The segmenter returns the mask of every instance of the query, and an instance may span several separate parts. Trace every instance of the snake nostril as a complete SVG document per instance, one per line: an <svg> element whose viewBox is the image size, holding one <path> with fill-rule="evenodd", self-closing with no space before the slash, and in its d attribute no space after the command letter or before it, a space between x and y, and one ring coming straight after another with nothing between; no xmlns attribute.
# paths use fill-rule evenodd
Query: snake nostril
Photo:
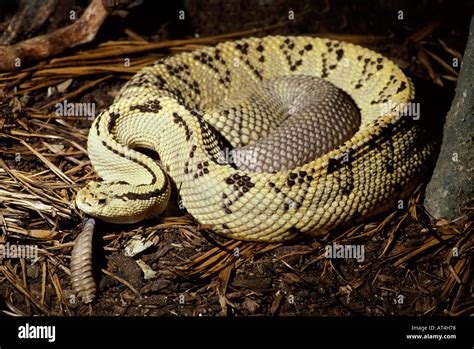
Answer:
<svg viewBox="0 0 474 349"><path fill-rule="evenodd" d="M98 204L102 204L101 205L106 203L106 199L104 198L102 198L98 200Z"/></svg>

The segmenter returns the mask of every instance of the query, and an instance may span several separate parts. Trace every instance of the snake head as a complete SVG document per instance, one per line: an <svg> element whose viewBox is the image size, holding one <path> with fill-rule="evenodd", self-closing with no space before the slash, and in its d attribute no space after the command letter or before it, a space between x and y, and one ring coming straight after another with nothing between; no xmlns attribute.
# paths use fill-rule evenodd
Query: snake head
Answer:
<svg viewBox="0 0 474 349"><path fill-rule="evenodd" d="M76 197L76 206L81 210L87 214L107 222L119 224L132 224L140 221L144 219L151 218L161 213L166 207L169 197L169 188L159 196L155 196L151 195L146 199L139 200L133 196L135 186L119 181L121 182L91 182L79 191Z"/></svg>
<svg viewBox="0 0 474 349"><path fill-rule="evenodd" d="M92 216L98 216L97 214L106 210L107 205L109 198L100 182L90 182L83 188L79 191L76 197L76 204L79 209L88 214Z"/></svg>

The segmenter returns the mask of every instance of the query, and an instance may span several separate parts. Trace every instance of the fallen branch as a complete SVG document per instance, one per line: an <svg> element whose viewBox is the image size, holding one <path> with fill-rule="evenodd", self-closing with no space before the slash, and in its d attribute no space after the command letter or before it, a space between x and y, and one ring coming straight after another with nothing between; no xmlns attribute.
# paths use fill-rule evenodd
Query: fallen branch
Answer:
<svg viewBox="0 0 474 349"><path fill-rule="evenodd" d="M13 45L0 46L0 71L11 71L21 67L24 63L44 58L61 53L66 49L80 45L92 41L95 37L102 24L108 15L102 4L101 0L93 0L84 13L75 23L47 34L26 40Z"/></svg>

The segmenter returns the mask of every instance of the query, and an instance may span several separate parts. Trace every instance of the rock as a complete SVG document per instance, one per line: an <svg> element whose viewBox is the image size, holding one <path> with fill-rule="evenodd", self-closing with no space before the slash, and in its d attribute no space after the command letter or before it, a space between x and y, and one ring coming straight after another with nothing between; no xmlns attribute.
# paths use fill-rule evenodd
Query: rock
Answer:
<svg viewBox="0 0 474 349"><path fill-rule="evenodd" d="M474 16L471 20L468 42L464 54L455 97L447 116L444 128L443 140L438 160L432 177L426 189L425 206L429 213L436 218L443 218L454 219L463 215L461 210L466 207L473 198L472 169L473 164L474 118Z"/></svg>

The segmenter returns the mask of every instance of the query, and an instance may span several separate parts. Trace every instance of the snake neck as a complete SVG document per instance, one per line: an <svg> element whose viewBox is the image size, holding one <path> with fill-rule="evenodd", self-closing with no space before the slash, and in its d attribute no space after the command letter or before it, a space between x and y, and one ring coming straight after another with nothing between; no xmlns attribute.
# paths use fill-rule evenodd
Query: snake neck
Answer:
<svg viewBox="0 0 474 349"><path fill-rule="evenodd" d="M220 141L213 130L198 113L184 107L171 98L160 98L160 109L156 112L132 112L128 115L120 118L115 124L113 132L117 142L133 149L140 148L149 149L159 154L158 164L174 181L178 188L184 189L188 186L195 186L196 179L210 173L206 167L211 163L215 166L221 167L221 173L232 174L237 170L225 165L226 159L221 157L225 152Z"/></svg>

